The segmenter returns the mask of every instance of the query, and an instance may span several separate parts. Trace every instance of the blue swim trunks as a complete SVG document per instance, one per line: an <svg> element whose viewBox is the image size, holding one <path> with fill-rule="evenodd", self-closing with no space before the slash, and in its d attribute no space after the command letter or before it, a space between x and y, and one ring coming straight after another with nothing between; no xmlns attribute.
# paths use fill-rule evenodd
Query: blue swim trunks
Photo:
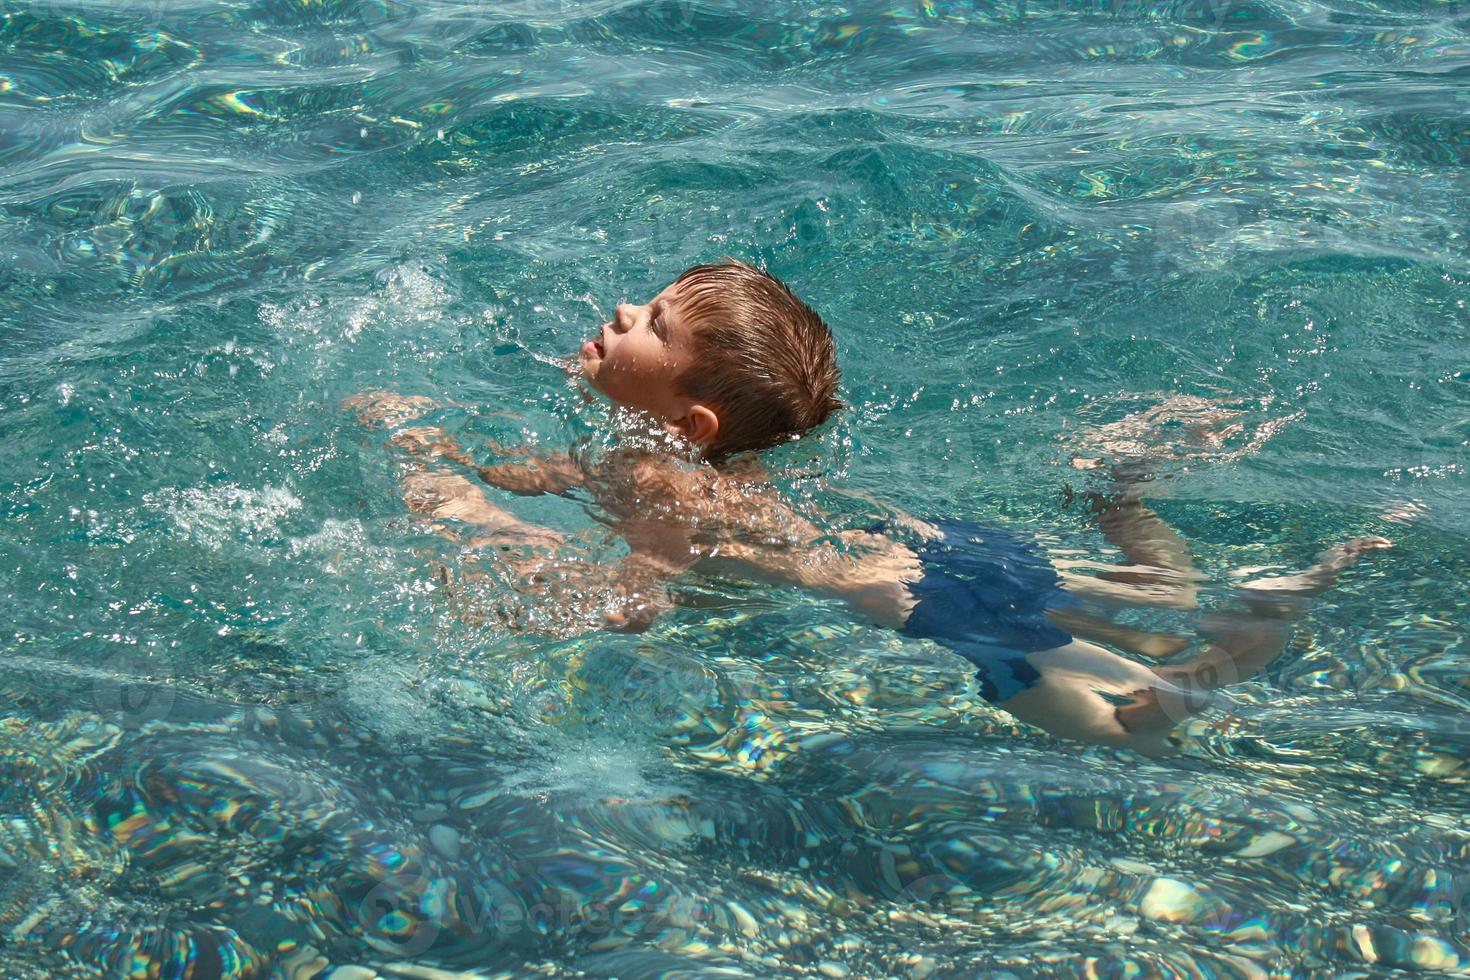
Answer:
<svg viewBox="0 0 1470 980"><path fill-rule="evenodd" d="M933 639L975 664L982 697L996 704L1031 686L1040 676L1024 655L1070 643L1073 637L1050 622L1047 610L1076 604L1077 600L1063 590L1052 564L1034 552L1031 541L1023 535L957 519L931 522L945 535L916 549L923 566L923 577L909 588L917 602L901 632L912 637Z"/></svg>

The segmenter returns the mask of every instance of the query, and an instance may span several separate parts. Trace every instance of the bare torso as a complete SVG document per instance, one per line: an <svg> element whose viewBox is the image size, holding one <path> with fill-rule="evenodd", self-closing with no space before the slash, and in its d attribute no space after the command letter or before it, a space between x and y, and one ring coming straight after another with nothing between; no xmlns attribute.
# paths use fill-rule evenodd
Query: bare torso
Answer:
<svg viewBox="0 0 1470 980"><path fill-rule="evenodd" d="M913 550L885 536L859 531L829 533L799 513L771 483L758 464L722 470L649 455L609 460L588 473L584 482L612 528L627 541L631 551L667 565L671 572L691 568L704 573L791 585L844 599L879 626L900 627L907 618L914 601L906 586L919 578L923 570Z"/></svg>

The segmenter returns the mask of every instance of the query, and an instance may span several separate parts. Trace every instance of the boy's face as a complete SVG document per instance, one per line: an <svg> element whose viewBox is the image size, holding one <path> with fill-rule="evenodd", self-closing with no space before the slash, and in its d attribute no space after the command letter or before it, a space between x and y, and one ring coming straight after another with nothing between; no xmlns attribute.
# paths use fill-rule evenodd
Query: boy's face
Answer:
<svg viewBox="0 0 1470 980"><path fill-rule="evenodd" d="M693 360L692 325L681 316L677 288L670 285L645 305L618 304L613 319L602 327L597 337L584 343L580 352L580 369L590 384L617 404L649 413L666 423L683 419L690 410L689 400L678 393L674 381Z"/></svg>

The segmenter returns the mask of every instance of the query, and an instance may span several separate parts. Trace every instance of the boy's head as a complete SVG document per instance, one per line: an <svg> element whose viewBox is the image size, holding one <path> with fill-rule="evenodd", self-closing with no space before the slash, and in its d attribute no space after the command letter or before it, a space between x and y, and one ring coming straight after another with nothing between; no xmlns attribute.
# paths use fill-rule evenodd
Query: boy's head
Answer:
<svg viewBox="0 0 1470 980"><path fill-rule="evenodd" d="M716 458L742 451L764 448L820 424L840 403L834 395L839 377L832 334L822 319L775 277L746 263L729 260L721 264L694 266L645 305L618 304L613 320L581 348L581 369L591 384L619 404L651 413L699 446L706 456Z"/></svg>

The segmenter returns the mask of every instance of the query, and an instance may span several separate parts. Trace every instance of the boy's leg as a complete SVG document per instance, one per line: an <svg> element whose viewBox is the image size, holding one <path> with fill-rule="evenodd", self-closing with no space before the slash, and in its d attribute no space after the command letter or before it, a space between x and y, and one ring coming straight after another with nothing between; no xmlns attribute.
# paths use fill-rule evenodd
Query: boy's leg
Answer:
<svg viewBox="0 0 1470 980"><path fill-rule="evenodd" d="M1142 501L1144 488L1153 475L1154 461L1168 459L1228 460L1256 450L1281 426L1282 420L1264 422L1250 430L1245 408L1235 402L1184 395L1170 395L1156 405L1114 421L1087 429L1072 464L1079 469L1100 469L1110 459L1114 492L1106 496L1095 493L1086 495L1105 538L1124 552L1130 566L1097 567L1096 575L1084 576L1071 571L1085 566L1080 563L1064 565L1064 587L1076 595L1106 604L1145 605L1184 609L1196 608L1198 573L1185 541Z"/></svg>
<svg viewBox="0 0 1470 980"><path fill-rule="evenodd" d="M998 705L1021 720L1059 736L1091 743L1131 748L1152 756L1169 752L1167 736L1173 726L1132 727L1123 721L1121 709L1141 696L1152 698L1161 687L1171 686L1151 669L1085 640L1075 640L1065 646L1028 654L1025 659L1041 675L1037 680Z"/></svg>
<svg viewBox="0 0 1470 980"><path fill-rule="evenodd" d="M1186 542L1151 509L1143 503L1136 484L1127 478L1127 470L1118 470L1119 492L1110 499L1095 493L1087 496L1105 538L1126 555L1128 565L1112 565L1083 561L1055 561L1063 588L1070 594L1102 607L1145 606L1190 610L1197 607L1197 582L1203 578L1194 564ZM1180 635L1148 631L1122 625L1109 618L1076 609L1054 609L1048 615L1057 626L1078 637L1110 645L1156 659L1171 657L1191 645L1191 639ZM1093 575L1079 574L1083 568L1095 569Z"/></svg>
<svg viewBox="0 0 1470 980"><path fill-rule="evenodd" d="M1237 586L1236 592L1246 608L1242 611L1217 614L1206 618L1201 627L1212 635L1201 654L1186 662L1158 667L1157 674L1179 686L1191 690L1208 690L1249 677L1279 654L1290 636L1291 628L1305 608L1305 601L1334 587L1340 571L1370 552L1391 547L1389 540L1375 536L1355 539L1325 551L1315 566L1295 575L1255 579Z"/></svg>
<svg viewBox="0 0 1470 980"><path fill-rule="evenodd" d="M1000 705L1019 718L1059 735L1098 743L1130 747L1150 755L1168 751L1167 736L1177 724L1208 706L1213 690L1246 678L1276 657L1284 649L1305 600L1332 587L1340 571L1368 552L1391 546L1385 538L1360 538L1329 550L1315 567L1298 575L1256 580L1239 587L1246 611L1212 617L1208 625L1212 635L1202 654L1185 663L1150 669L1084 640L1026 656L1041 675L1038 681Z"/></svg>
<svg viewBox="0 0 1470 980"><path fill-rule="evenodd" d="M1197 607L1197 583L1203 579L1184 539L1144 503L1135 467L1119 466L1113 471L1118 488L1111 497L1092 492L1085 497L1106 540L1123 552L1128 564L1110 565L1087 561L1056 561L1067 592L1108 605L1145 605L1189 610ZM1082 568L1096 570L1094 575L1077 574Z"/></svg>
<svg viewBox="0 0 1470 980"><path fill-rule="evenodd" d="M1124 625L1106 617L1092 615L1074 608L1049 609L1048 616L1052 623L1073 636L1108 645L1156 660L1170 658L1190 646L1194 641L1189 637L1140 629Z"/></svg>
<svg viewBox="0 0 1470 980"><path fill-rule="evenodd" d="M1201 577L1185 540L1164 522L1160 516L1143 502L1142 485L1136 482L1119 480L1118 491L1110 497L1094 493L1086 497L1093 510L1095 520L1105 539L1124 552L1130 564L1172 573L1164 577L1175 583L1197 580ZM1120 569L1115 580L1129 581L1127 570Z"/></svg>

